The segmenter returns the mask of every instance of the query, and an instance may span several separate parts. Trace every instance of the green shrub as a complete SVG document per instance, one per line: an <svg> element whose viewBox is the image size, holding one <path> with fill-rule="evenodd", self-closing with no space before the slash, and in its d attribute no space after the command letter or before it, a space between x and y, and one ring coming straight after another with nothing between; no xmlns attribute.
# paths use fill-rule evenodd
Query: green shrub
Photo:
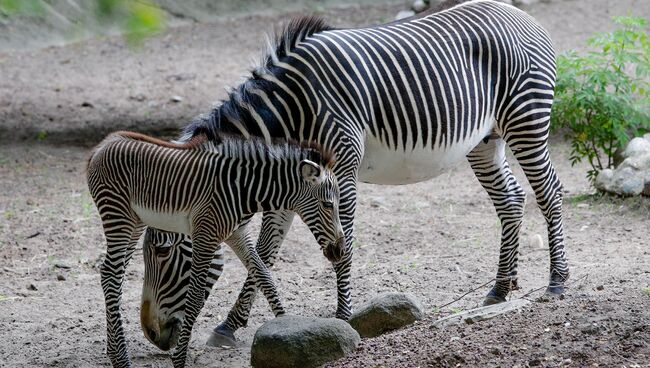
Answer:
<svg viewBox="0 0 650 368"><path fill-rule="evenodd" d="M139 45L144 38L157 34L164 28L165 24L164 12L160 8L153 0L93 0L85 5L93 7L95 11L93 20L105 24L114 24L118 26L124 35L128 43L133 46ZM47 17L53 14L46 11L46 6L50 7L45 0L0 0L0 15L8 16L16 14L38 17ZM83 20L79 19L72 22L83 24Z"/></svg>
<svg viewBox="0 0 650 368"><path fill-rule="evenodd" d="M555 91L555 102L552 112L553 128L567 128L572 147L570 159L573 165L586 158L591 166L587 176L592 182L600 170L612 167L614 154L617 149L623 147L632 137L645 133L650 127L650 84L648 80L650 73L650 40L645 30L647 23L646 19L635 17L614 17L613 19L619 26L615 31L599 34L587 41L592 50L581 54L574 51L559 56L557 62L557 79Z"/></svg>

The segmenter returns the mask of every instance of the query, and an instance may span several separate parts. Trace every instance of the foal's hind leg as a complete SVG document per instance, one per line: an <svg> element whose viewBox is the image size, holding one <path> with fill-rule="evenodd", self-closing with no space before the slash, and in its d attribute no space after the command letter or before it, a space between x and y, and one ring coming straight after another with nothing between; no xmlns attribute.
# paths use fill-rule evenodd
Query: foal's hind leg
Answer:
<svg viewBox="0 0 650 368"><path fill-rule="evenodd" d="M509 292L517 287L517 269L519 234L523 216L525 200L525 194L512 173L505 156L505 143L500 137L493 135L474 148L467 157L470 164L477 178L492 200L501 224L501 245L498 269L496 276L497 281L484 300L484 305L494 304L505 301Z"/></svg>

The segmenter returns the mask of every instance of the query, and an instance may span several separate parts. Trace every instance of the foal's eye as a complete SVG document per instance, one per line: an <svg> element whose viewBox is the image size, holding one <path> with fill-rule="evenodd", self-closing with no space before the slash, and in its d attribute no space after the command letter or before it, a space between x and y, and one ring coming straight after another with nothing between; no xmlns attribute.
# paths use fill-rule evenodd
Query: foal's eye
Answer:
<svg viewBox="0 0 650 368"><path fill-rule="evenodd" d="M323 207L328 209L332 209L333 207L333 202L328 202L324 201L323 203Z"/></svg>

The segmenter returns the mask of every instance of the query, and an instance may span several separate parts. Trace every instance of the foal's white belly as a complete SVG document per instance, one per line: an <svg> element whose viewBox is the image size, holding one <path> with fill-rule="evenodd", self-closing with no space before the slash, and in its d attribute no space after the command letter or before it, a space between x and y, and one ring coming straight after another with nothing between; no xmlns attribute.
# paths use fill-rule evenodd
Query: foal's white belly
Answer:
<svg viewBox="0 0 650 368"><path fill-rule="evenodd" d="M143 223L150 227L165 231L177 233L182 233L187 235L191 235L191 231L189 219L189 214L185 212L158 212L142 206L134 204L130 205Z"/></svg>
<svg viewBox="0 0 650 368"><path fill-rule="evenodd" d="M492 128L491 124L485 124L482 129L476 130L463 141L457 143L445 149L419 146L412 150L406 150L390 148L386 146L375 137L368 135L365 140L364 155L359 170L359 181L367 183L392 185L409 184L428 180L438 175L462 161L471 150L484 138L489 134Z"/></svg>

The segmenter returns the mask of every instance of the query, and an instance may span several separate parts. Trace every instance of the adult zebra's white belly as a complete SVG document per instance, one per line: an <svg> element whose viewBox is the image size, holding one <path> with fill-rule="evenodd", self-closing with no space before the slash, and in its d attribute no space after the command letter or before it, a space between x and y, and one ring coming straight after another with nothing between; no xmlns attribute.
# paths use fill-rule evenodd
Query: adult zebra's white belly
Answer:
<svg viewBox="0 0 650 368"><path fill-rule="evenodd" d="M364 155L359 171L359 181L374 184L396 185L416 183L428 180L440 174L465 159L466 155L484 138L489 134L492 128L491 124L486 124L482 129L476 131L464 140L445 149L419 146L412 150L407 150L390 148L375 137L368 135L365 140Z"/></svg>

